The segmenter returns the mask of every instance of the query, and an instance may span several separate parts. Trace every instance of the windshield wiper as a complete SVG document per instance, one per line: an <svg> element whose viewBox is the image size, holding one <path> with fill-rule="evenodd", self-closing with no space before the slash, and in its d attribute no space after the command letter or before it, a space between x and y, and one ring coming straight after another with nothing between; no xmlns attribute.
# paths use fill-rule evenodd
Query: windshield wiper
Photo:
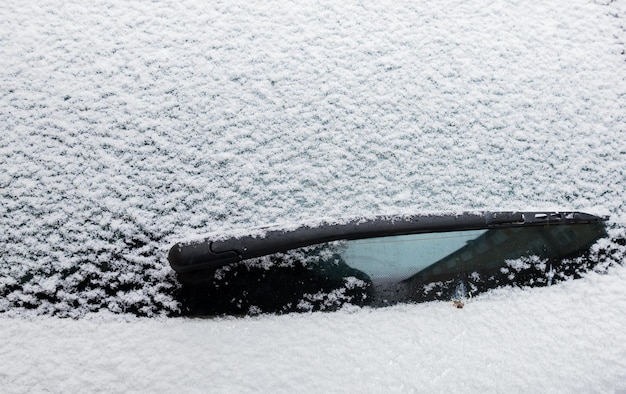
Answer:
<svg viewBox="0 0 626 394"><path fill-rule="evenodd" d="M354 240L403 235L472 230L486 230L500 228L529 227L599 223L606 221L608 217L602 217L580 212L482 212L478 213L447 214L439 215L382 216L371 219L357 219L338 224L325 223L317 226L302 226L292 230L263 230L260 235L253 235L216 240L209 238L197 241L176 243L170 250L168 257L171 266L177 273L187 273L196 271L213 270L229 264L299 248L339 240Z"/></svg>
<svg viewBox="0 0 626 394"><path fill-rule="evenodd" d="M385 306L400 302L416 302L450 299L464 293L474 295L503 285L522 286L543 286L576 277L595 264L593 258L587 259L593 245L607 234L604 223L608 218L577 212L482 212L476 213L380 217L298 227L291 230L267 228L251 231L249 235L229 238L223 236L176 244L170 249L169 260L181 285L179 297L183 314L204 315L279 313L338 309L347 304L359 306Z"/></svg>

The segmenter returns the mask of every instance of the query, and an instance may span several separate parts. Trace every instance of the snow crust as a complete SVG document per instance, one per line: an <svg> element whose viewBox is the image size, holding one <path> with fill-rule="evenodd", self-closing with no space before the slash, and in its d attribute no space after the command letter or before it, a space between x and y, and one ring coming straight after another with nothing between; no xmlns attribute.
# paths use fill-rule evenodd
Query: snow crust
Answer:
<svg viewBox="0 0 626 394"><path fill-rule="evenodd" d="M626 226L626 97L624 1L561 0L540 4L519 1L351 2L274 0L258 3L239 1L29 1L6 0L0 3L0 208L0 386L9 391L157 390L344 391L348 387L379 391L613 391L626 389L624 346L624 268L614 266L608 275L593 274L582 280L530 291L500 291L473 300L461 311L442 303L328 314L209 321L124 319L127 313L149 316L176 314L176 281L166 261L167 248L183 238L279 223L283 228L326 218L479 210L577 210L610 215L614 224ZM99 311L100 318L74 321L36 316L85 317Z"/></svg>

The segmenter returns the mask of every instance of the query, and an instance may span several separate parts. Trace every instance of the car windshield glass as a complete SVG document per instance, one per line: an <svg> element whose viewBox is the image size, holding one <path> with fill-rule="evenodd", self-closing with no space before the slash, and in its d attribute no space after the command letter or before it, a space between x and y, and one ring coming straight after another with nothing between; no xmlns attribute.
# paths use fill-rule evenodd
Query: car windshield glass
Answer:
<svg viewBox="0 0 626 394"><path fill-rule="evenodd" d="M399 223L414 225L411 229L420 233L391 235L369 236L380 232L379 227L365 224L366 232L349 227L332 228L328 231L308 228L287 233L268 233L265 238L253 236L214 242L208 241L174 246L169 254L181 285L181 302L186 313L204 315L323 310L333 310L347 304L362 306L382 306L402 302L416 302L451 299L474 295L499 286L544 286L577 276L593 263L585 257L594 243L607 235L603 217L561 215L552 223L514 221L493 225L489 223L476 225L483 228L455 229L443 218L444 225L432 229L417 221Z"/></svg>
<svg viewBox="0 0 626 394"><path fill-rule="evenodd" d="M598 223L554 226L503 228L487 230L474 230L394 236L347 241L339 255L346 264L353 268L363 271L373 280L402 280L419 277L424 281L444 280L457 276L468 276L476 273L483 274L500 271L513 261L522 258L540 258L550 262L573 257L587 250L604 232L603 225Z"/></svg>
<svg viewBox="0 0 626 394"><path fill-rule="evenodd" d="M347 241L344 249L340 254L345 263L368 274L372 280L397 279L405 279L419 272L461 248L484 234L488 230L470 230L439 233L414 234Z"/></svg>

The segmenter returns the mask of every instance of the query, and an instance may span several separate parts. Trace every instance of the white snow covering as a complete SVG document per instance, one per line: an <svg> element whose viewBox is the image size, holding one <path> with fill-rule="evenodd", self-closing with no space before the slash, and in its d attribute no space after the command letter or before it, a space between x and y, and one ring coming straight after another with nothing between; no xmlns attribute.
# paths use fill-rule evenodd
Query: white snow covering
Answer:
<svg viewBox="0 0 626 394"><path fill-rule="evenodd" d="M614 392L626 389L626 270L619 265L576 281L530 290L503 289L469 300L462 310L442 302L388 308L238 319L194 320L162 317L177 309L172 293L177 284L165 256L173 242L203 234L281 223L285 226L325 218L472 210L578 210L611 215L613 225L626 225L626 2L585 0L537 2L521 1L241 1L3 0L0 4L0 382L3 392L70 391L445 391ZM124 311L152 317L131 319Z"/></svg>
<svg viewBox="0 0 626 394"><path fill-rule="evenodd" d="M626 268L618 266L607 275L594 275L550 287L525 290L503 289L468 301L461 310L446 302L396 306L390 308L221 320L131 319L125 322L103 316L81 320L38 318L28 320L20 318L0 319L1 347L0 377L4 391L27 392L303 392L617 392L626 390L626 315L623 310L626 297Z"/></svg>

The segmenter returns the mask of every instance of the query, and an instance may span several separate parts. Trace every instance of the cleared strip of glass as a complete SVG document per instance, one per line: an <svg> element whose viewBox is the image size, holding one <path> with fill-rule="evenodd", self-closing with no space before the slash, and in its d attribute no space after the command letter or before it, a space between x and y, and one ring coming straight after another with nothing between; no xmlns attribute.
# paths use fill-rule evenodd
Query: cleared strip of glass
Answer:
<svg viewBox="0 0 626 394"><path fill-rule="evenodd" d="M344 262L353 268L363 271L373 280L405 279L421 271L447 256L460 249L483 234L488 230L470 230L439 233L415 234L348 241L340 255Z"/></svg>

